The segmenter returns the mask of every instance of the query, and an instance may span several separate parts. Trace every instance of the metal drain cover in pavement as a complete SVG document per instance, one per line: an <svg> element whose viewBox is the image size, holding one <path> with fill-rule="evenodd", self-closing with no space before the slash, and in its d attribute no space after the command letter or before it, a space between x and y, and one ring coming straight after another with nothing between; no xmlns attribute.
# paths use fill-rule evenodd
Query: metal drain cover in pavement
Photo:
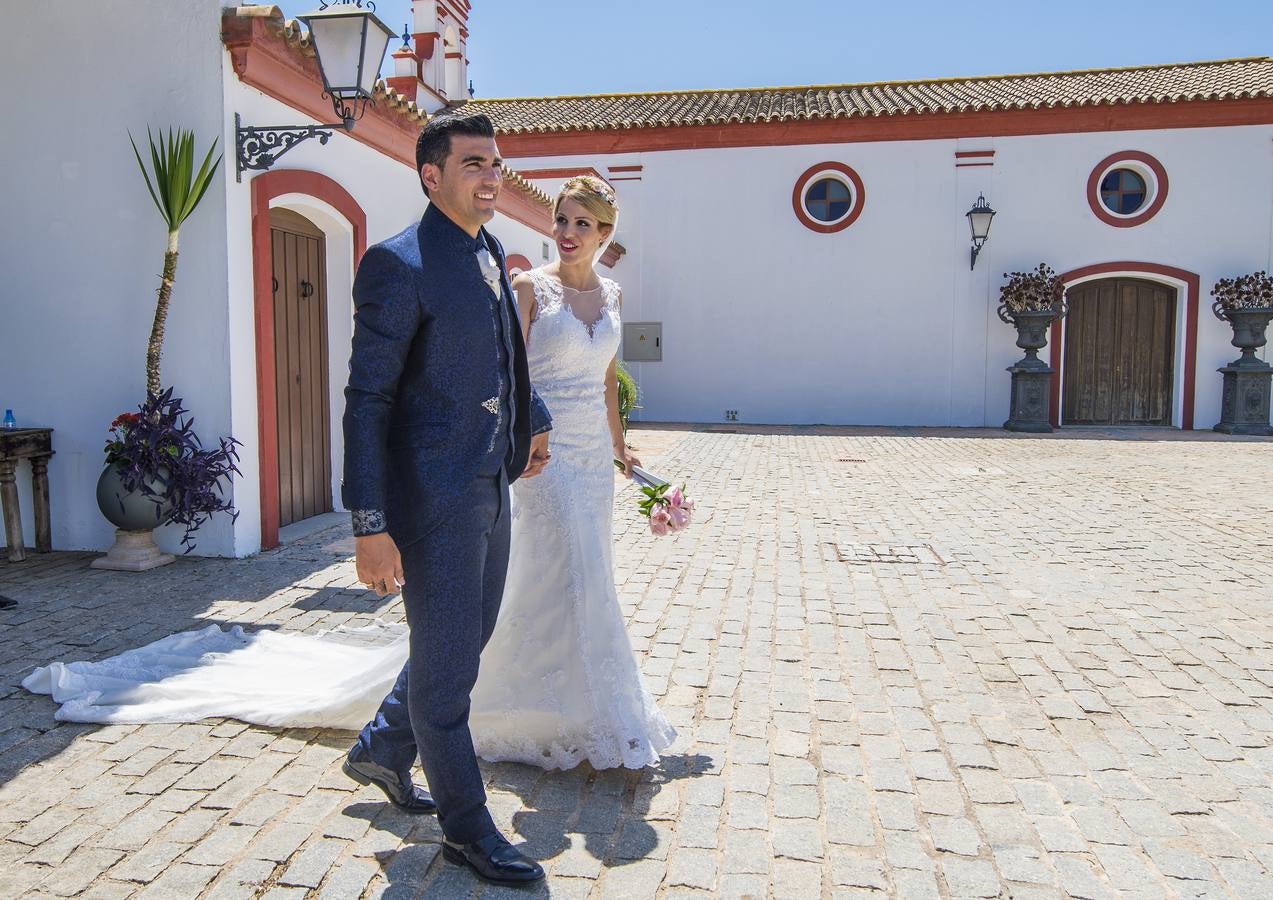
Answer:
<svg viewBox="0 0 1273 900"><path fill-rule="evenodd" d="M887 544L865 543L829 543L828 547L832 552L834 560L852 565L887 564L922 565L932 565L945 566L946 562L938 552L929 544Z"/></svg>

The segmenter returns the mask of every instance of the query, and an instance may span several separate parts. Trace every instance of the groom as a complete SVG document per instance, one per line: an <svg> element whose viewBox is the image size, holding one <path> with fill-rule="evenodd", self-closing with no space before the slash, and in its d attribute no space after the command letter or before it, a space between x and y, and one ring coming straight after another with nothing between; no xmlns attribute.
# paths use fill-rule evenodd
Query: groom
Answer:
<svg viewBox="0 0 1273 900"><path fill-rule="evenodd" d="M417 169L430 204L419 223L365 252L354 282L355 323L344 419L345 453L343 503L352 511L359 579L383 597L401 587L410 634L410 657L395 686L349 753L343 771L362 784L376 784L399 808L418 813L436 811L444 834L444 858L470 867L483 879L503 885L542 880L543 869L510 846L491 819L468 725L470 694L477 678L480 654L495 627L507 568L510 530L509 481L539 473L548 461L549 414L530 387L522 335L500 244L481 227L494 216L503 177L492 123L483 115L452 114L433 118L420 133L416 150ZM433 798L412 783L410 773L418 750Z"/></svg>

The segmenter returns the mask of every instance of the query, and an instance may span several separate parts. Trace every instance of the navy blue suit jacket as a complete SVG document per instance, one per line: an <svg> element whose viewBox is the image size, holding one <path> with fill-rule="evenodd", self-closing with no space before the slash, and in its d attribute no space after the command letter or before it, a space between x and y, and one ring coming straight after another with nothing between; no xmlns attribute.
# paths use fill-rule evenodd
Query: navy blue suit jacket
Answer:
<svg viewBox="0 0 1273 900"><path fill-rule="evenodd" d="M495 436L497 417L481 405L499 391L497 331L492 327L489 290L472 249L475 240L431 204L418 224L368 249L358 267L353 287L354 329L343 426L345 449L342 501L349 510L384 510L388 532L400 544L417 539L445 513L446 504L470 486ZM483 229L482 233L501 266L502 301L510 306L515 384L510 401L514 419L506 467L511 480L522 474L528 460L530 436L552 426L548 412L530 385L518 311L506 271L502 246Z"/></svg>

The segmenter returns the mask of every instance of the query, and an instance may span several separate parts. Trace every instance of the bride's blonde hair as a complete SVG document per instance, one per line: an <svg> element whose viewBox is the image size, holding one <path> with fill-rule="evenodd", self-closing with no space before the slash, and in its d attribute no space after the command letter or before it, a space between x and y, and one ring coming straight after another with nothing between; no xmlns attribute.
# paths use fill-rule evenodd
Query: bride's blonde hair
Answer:
<svg viewBox="0 0 1273 900"><path fill-rule="evenodd" d="M553 213L555 218L563 201L569 199L581 204L601 225L613 227L617 220L617 199L614 189L598 176L582 175L569 178L561 189L554 204Z"/></svg>

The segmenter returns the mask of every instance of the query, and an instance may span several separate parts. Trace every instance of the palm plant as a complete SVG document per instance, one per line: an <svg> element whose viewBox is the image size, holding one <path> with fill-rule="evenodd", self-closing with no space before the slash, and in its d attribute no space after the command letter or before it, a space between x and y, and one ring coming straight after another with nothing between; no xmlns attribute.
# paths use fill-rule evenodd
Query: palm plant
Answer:
<svg viewBox="0 0 1273 900"><path fill-rule="evenodd" d="M619 413L623 430L626 435L628 429L630 413L634 410L640 408L637 404L638 394L638 388L634 379L622 362L616 362L616 374L618 389L618 397Z"/></svg>
<svg viewBox="0 0 1273 900"><path fill-rule="evenodd" d="M147 350L146 373L148 397L161 394L160 364L166 321L176 270L180 227L193 212L209 188L221 157L213 158L217 143L215 138L198 170L194 169L194 132L189 130L168 131L166 138L161 131L157 138L147 128L152 170L147 168L130 133L129 137L149 192L168 229L167 245L153 324Z"/></svg>

